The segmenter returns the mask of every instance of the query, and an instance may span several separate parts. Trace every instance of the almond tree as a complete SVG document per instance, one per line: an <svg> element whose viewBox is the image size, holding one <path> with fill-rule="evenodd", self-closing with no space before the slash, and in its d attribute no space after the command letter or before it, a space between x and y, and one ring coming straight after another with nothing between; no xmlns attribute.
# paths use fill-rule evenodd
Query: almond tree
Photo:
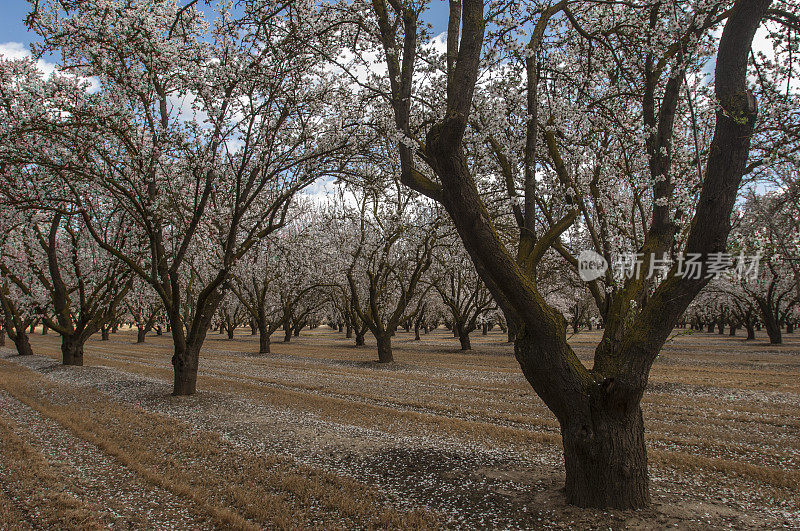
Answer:
<svg viewBox="0 0 800 531"><path fill-rule="evenodd" d="M376 337L379 363L393 362L391 339L400 324L414 317L421 310L420 300L425 290L422 280L432 263L432 256L438 237L438 223L431 213L410 194L397 188L364 193L357 197L357 208L339 205L338 212L345 216L344 225L353 230L345 232L351 239L347 248L349 262L344 273L349 291L349 308L360 322Z"/></svg>
<svg viewBox="0 0 800 531"><path fill-rule="evenodd" d="M528 381L559 420L563 441L568 502L583 506L632 508L647 505L650 501L641 401L653 362L679 317L710 278L681 275L676 263L659 279L633 275L619 286L609 279L591 284L606 326L591 369L583 365L567 342L565 317L548 303L533 280L539 260L550 247L561 253L561 236L580 215L599 214L600 226L610 227L605 204L629 185L618 181L618 189L601 192L591 174L602 175L614 150L627 152L611 160L632 164L626 175L649 183L648 200L631 203L646 214L637 221L642 227L635 250L645 255L645 268L675 245L709 263L711 253L724 253L738 187L747 164L749 149L758 113L755 96L747 89L748 61L755 32L769 12L771 0L741 0L730 2L654 4L602 3L507 4L515 10L471 0L452 1L441 77L446 80L445 102L434 108L435 120L412 124L415 91L420 86L419 19L424 5L409 2L374 0L371 5L357 3L356 26L380 42L387 71L385 82L400 138L397 145L403 183L445 206L477 270L516 331L515 354ZM527 33L526 43L513 42L525 60L526 118L521 190L513 180L509 192L521 228L515 255L498 234L478 186L485 172L466 151L474 107L484 90L478 83L482 65L495 59L493 43L486 47L487 25L498 40L510 33ZM713 138L701 150L699 134L693 155L703 176L693 183L684 178L693 158L675 145L677 115L692 117L683 79L716 51ZM547 165L560 184L555 211L544 231L536 230L537 207L544 203L542 191L537 189L537 149L541 139L547 150ZM548 97L561 93L575 101L565 111L539 104L539 74L569 69L573 75L552 75L547 81ZM579 134L583 124L591 124L593 136L582 137L594 154L584 163L564 156L564 143ZM611 254L610 241L597 236L595 245L602 254ZM546 46L552 33L559 35L554 47ZM783 10L794 13L796 5L780 3ZM679 222L686 223L685 235L678 238ZM516 13L522 13L530 23L521 25ZM718 41L712 30L724 26Z"/></svg>
<svg viewBox="0 0 800 531"><path fill-rule="evenodd" d="M61 52L60 68L94 78L100 87L95 93L77 92L50 105L50 111L35 108L19 118L13 147L4 158L11 163L36 164L62 180L71 191L71 206L100 245L152 286L161 299L170 324L174 346L174 395L194 394L200 350L235 264L255 243L282 227L293 195L333 167L331 156L345 145L340 123L326 115L325 105L335 81L306 49L314 27L314 6L279 5L268 12L249 10L236 22L222 2L216 20L210 25L192 2L181 8L175 1L148 0L135 4L112 0L105 2L38 2L28 20L44 41L39 51ZM97 222L108 217L111 204L131 229L126 248L117 247L100 229ZM295 24L298 18L309 25L305 32Z"/></svg>
<svg viewBox="0 0 800 531"><path fill-rule="evenodd" d="M471 346L469 334L477 329L485 316L497 309L489 291L475 271L469 258L458 240L441 245L435 257L435 269L432 283L450 314L452 319L453 333L458 337L462 350L471 350ZM414 331L418 330L417 323Z"/></svg>

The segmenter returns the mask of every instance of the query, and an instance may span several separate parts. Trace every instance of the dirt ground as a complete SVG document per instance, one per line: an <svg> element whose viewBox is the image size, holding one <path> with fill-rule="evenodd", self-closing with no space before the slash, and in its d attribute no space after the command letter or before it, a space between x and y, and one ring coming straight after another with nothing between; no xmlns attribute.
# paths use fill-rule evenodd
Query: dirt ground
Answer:
<svg viewBox="0 0 800 531"><path fill-rule="evenodd" d="M60 367L57 335L31 335L35 356L23 358L1 348L0 374L0 528L298 528L667 528L800 528L800 334L787 335L783 346L769 346L763 333L754 341L708 333L679 335L668 342L653 369L644 408L653 501L651 509L630 512L585 510L565 505L558 424L521 375L511 349L499 332L473 336L473 352L460 353L457 341L442 329L417 340L402 331L393 340L396 364L378 365L374 346L355 347L340 334L325 328L304 332L288 344L273 342L273 354L257 357L258 339L241 329L233 340L211 333L203 350L197 396L171 397L171 342L151 334L141 346L129 330L87 343L84 368ZM582 331L570 340L587 365L600 334Z"/></svg>

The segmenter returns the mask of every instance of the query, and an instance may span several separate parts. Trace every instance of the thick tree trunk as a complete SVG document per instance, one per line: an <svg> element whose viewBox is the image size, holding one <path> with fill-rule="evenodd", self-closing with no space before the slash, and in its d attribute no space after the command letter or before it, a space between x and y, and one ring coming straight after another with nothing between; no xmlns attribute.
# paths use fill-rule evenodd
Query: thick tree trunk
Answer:
<svg viewBox="0 0 800 531"><path fill-rule="evenodd" d="M42 329L42 335L47 335L49 331L49 327L45 324L43 322Z"/></svg>
<svg viewBox="0 0 800 531"><path fill-rule="evenodd" d="M365 333L360 333L356 330L355 339L355 345L358 346L364 346L365 344Z"/></svg>
<svg viewBox="0 0 800 531"><path fill-rule="evenodd" d="M106 341L110 340L109 339L109 328L105 327L101 327L101 340Z"/></svg>
<svg viewBox="0 0 800 531"><path fill-rule="evenodd" d="M487 334L488 336L488 325L487 323L483 323L482 326L482 335L486 336Z"/></svg>
<svg viewBox="0 0 800 531"><path fill-rule="evenodd" d="M776 315L772 312L768 301L761 299L756 300L761 311L761 315L771 344L782 344L782 338L781 329Z"/></svg>
<svg viewBox="0 0 800 531"><path fill-rule="evenodd" d="M376 337L377 341L378 355L378 361L381 363L390 363L394 361L393 358L391 343L391 333L387 333L384 335Z"/></svg>
<svg viewBox="0 0 800 531"><path fill-rule="evenodd" d="M787 323L786 328L786 333L788 334L792 334L794 331L794 323L790 321L790 322Z"/></svg>
<svg viewBox="0 0 800 531"><path fill-rule="evenodd" d="M351 339L353 335L353 327L349 325L347 325L345 335L346 339Z"/></svg>
<svg viewBox="0 0 800 531"><path fill-rule="evenodd" d="M746 324L745 326L747 333L747 340L754 340L755 338L755 329L754 325L750 324Z"/></svg>
<svg viewBox="0 0 800 531"><path fill-rule="evenodd" d="M469 334L463 331L459 332L459 338L461 349L462 351L471 350L471 344Z"/></svg>
<svg viewBox="0 0 800 531"><path fill-rule="evenodd" d="M422 339L420 337L420 328L419 324L415 324L414 327L414 340L418 341L418 340Z"/></svg>
<svg viewBox="0 0 800 531"><path fill-rule="evenodd" d="M146 331L145 329L141 327L137 327L137 344L140 343L144 343L145 341L146 335Z"/></svg>
<svg viewBox="0 0 800 531"><path fill-rule="evenodd" d="M284 335L283 342L287 343L291 341L292 333L292 329L290 325L284 325Z"/></svg>
<svg viewBox="0 0 800 531"><path fill-rule="evenodd" d="M6 346L5 345L5 341L6 335L5 330L4 328L0 328L0 347Z"/></svg>
<svg viewBox="0 0 800 531"><path fill-rule="evenodd" d="M83 343L80 339L69 336L62 336L62 342L61 346L62 356L62 361L63 365L72 366L83 366Z"/></svg>
<svg viewBox="0 0 800 531"><path fill-rule="evenodd" d="M235 326L229 326L227 329L227 338L230 340L234 339Z"/></svg>
<svg viewBox="0 0 800 531"><path fill-rule="evenodd" d="M27 356L34 355L29 341L28 335L22 330L13 337L13 341L15 345L18 355L23 356Z"/></svg>
<svg viewBox="0 0 800 531"><path fill-rule="evenodd" d="M584 507L631 509L646 506L649 502L647 462L642 414L639 404L628 406L625 410L606 404L592 404L587 418L580 414L562 426L562 435L566 473L566 495L568 503Z"/></svg>
<svg viewBox="0 0 800 531"><path fill-rule="evenodd" d="M729 328L729 335L731 336L735 336L738 327L736 326L731 325Z"/></svg>
<svg viewBox="0 0 800 531"><path fill-rule="evenodd" d="M174 377L173 396L183 396L195 394L196 390L197 373L199 356L199 349L191 348L180 349L176 346L172 361L174 372Z"/></svg>

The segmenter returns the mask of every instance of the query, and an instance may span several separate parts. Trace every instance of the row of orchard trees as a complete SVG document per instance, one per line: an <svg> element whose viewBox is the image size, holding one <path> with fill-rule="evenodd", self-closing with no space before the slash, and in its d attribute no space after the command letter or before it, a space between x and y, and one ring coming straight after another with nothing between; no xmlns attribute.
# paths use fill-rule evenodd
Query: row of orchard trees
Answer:
<svg viewBox="0 0 800 531"><path fill-rule="evenodd" d="M451 0L445 35L435 39L426 21L428 2L415 0L247 1L235 9L225 1L208 20L194 1L41 0L27 19L42 41L33 50L57 55L61 73L44 77L30 60L0 61L0 187L3 203L2 299L6 329L25 351L24 326L39 317L63 335L66 360L80 360L82 342L122 306L144 330L161 315L173 338L174 393L194 394L200 350L212 323L254 322L266 352L270 332L297 330L323 309L362 340L367 331L376 337L380 360L391 361L391 336L398 326L424 326L444 314L462 339L496 306L510 333L523 374L561 424L568 502L588 506L641 507L650 501L641 401L656 355L695 297L705 289L752 292L755 305L784 310L798 275L797 201L799 136L798 3L785 0L676 0L672 2ZM722 251L764 254L758 286L681 275L679 254L698 255L704 263ZM643 255L642 272L670 257L661 274L617 276L613 267L584 283L577 282L582 250L591 250L612 266L622 252ZM568 316L576 329L586 321L604 324L592 367L583 364L567 342ZM309 206L297 198L315 179L338 181L338 197ZM752 199L739 192L752 182Z"/></svg>

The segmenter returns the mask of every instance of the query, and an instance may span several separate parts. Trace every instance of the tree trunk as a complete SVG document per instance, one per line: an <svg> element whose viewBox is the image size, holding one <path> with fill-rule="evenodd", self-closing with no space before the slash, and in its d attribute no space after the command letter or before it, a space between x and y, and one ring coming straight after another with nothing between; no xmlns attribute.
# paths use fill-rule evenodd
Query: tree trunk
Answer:
<svg viewBox="0 0 800 531"><path fill-rule="evenodd" d="M80 339L69 336L62 336L62 342L61 346L62 356L62 364L68 366L83 366L83 343Z"/></svg>
<svg viewBox="0 0 800 531"><path fill-rule="evenodd" d="M486 336L487 334L488 336L488 325L487 323L483 323L482 326L482 335Z"/></svg>
<svg viewBox="0 0 800 531"><path fill-rule="evenodd" d="M0 347L4 347L5 345L5 341L6 335L5 330L4 328L0 328Z"/></svg>
<svg viewBox="0 0 800 531"><path fill-rule="evenodd" d="M792 334L794 331L794 323L790 321L790 322L787 323L786 328L786 333L788 334Z"/></svg>
<svg viewBox="0 0 800 531"><path fill-rule="evenodd" d="M772 312L768 301L757 298L757 303L761 311L761 315L771 344L782 344L782 338L781 329L776 315Z"/></svg>
<svg viewBox="0 0 800 531"><path fill-rule="evenodd" d="M731 325L729 328L729 335L731 336L735 336L738 327L736 326Z"/></svg>
<svg viewBox="0 0 800 531"><path fill-rule="evenodd" d="M462 330L459 333L459 339L462 351L471 350L471 344L469 334Z"/></svg>
<svg viewBox="0 0 800 531"><path fill-rule="evenodd" d="M22 328L22 331L16 333L16 334L13 338L18 355L23 356L28 356L33 355L28 336Z"/></svg>
<svg viewBox="0 0 800 531"><path fill-rule="evenodd" d="M234 337L235 327L231 325L227 329L227 338L230 340L234 339Z"/></svg>
<svg viewBox="0 0 800 531"><path fill-rule="evenodd" d="M417 341L421 339L420 336L420 327L418 323L417 322L414 326L414 340Z"/></svg>
<svg viewBox="0 0 800 531"><path fill-rule="evenodd" d="M109 339L109 328L105 327L101 327L101 340L106 341L110 340Z"/></svg>
<svg viewBox="0 0 800 531"><path fill-rule="evenodd" d="M365 344L365 333L360 333L356 330L355 339L355 345L358 346L364 346Z"/></svg>
<svg viewBox="0 0 800 531"><path fill-rule="evenodd" d="M43 322L42 329L42 335L47 335L49 330L49 327L45 324Z"/></svg>
<svg viewBox="0 0 800 531"><path fill-rule="evenodd" d="M394 361L393 358L391 343L391 333L387 333L384 335L376 337L377 341L378 353L378 361L381 363L390 363Z"/></svg>
<svg viewBox="0 0 800 531"><path fill-rule="evenodd" d="M189 347L182 349L176 346L172 361L174 372L174 377L173 396L183 396L195 394L196 390L196 385L199 355L199 349Z"/></svg>
<svg viewBox="0 0 800 531"><path fill-rule="evenodd" d="M566 495L568 503L584 507L630 509L646 506L649 502L647 461L642 414L638 403L621 409L599 399L595 404L589 405L589 415L577 415L562 427L562 435L566 473Z"/></svg>
<svg viewBox="0 0 800 531"><path fill-rule="evenodd" d="M292 334L292 330L291 325L285 324L284 325L284 337L283 342L287 343L291 341Z"/></svg>
<svg viewBox="0 0 800 531"><path fill-rule="evenodd" d="M750 324L746 324L745 326L747 333L747 340L754 340L755 338L755 329L754 325Z"/></svg>
<svg viewBox="0 0 800 531"><path fill-rule="evenodd" d="M145 329L141 327L137 327L137 344L140 343L144 343L145 341L146 335L146 331Z"/></svg>
<svg viewBox="0 0 800 531"><path fill-rule="evenodd" d="M259 354L270 354L270 336L269 329L266 323L264 322L262 323L258 323L259 339Z"/></svg>
<svg viewBox="0 0 800 531"><path fill-rule="evenodd" d="M345 335L346 339L351 339L353 335L353 330L352 326L348 325L347 324Z"/></svg>

